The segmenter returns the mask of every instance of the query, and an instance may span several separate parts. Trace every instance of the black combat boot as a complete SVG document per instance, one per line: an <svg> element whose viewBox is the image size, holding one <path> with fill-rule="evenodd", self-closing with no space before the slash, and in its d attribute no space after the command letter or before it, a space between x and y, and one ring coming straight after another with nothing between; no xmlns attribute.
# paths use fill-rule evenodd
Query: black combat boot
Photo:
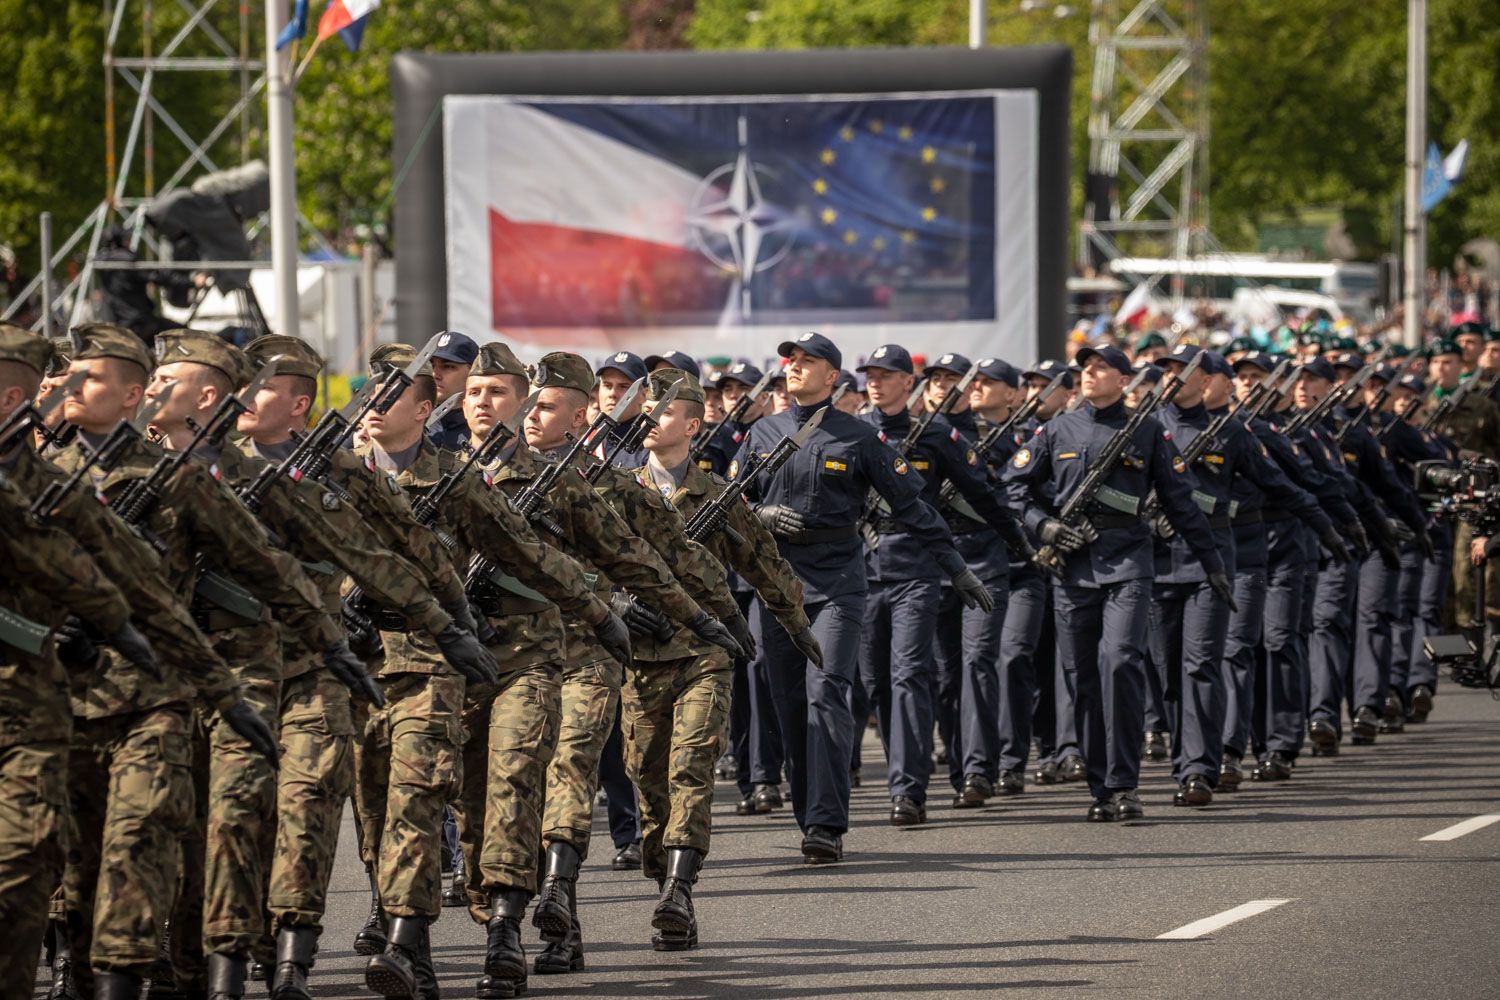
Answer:
<svg viewBox="0 0 1500 1000"><path fill-rule="evenodd" d="M46 1000L80 1000L80 995L74 981L71 941L66 923L54 920L50 925L50 933L52 941L52 981Z"/></svg>
<svg viewBox="0 0 1500 1000"><path fill-rule="evenodd" d="M521 926L530 895L524 888L504 888L491 891L491 916L486 926L487 935L484 968L487 977L500 980L525 980L527 973L524 950L520 942Z"/></svg>
<svg viewBox="0 0 1500 1000"><path fill-rule="evenodd" d="M380 955L386 948L388 943L387 932L387 919L383 912L374 870L372 866L367 871L370 886L371 904L368 918L354 940L353 949L357 954L369 956Z"/></svg>
<svg viewBox="0 0 1500 1000"><path fill-rule="evenodd" d="M577 918L576 880L566 882L566 899L569 916L568 929L559 940L549 942L533 963L536 974L563 974L584 970L585 964L580 925Z"/></svg>
<svg viewBox="0 0 1500 1000"><path fill-rule="evenodd" d="M466 906L468 902L466 888L467 874L463 852L461 850L455 854L453 864L453 872L450 883L443 893L441 899L441 904L444 908Z"/></svg>
<svg viewBox="0 0 1500 1000"><path fill-rule="evenodd" d="M561 941L567 934L574 919L570 903L572 895L570 890L576 882L580 861L576 848L567 841L557 840L549 843L546 853L544 875L531 923L539 930L544 941L551 942Z"/></svg>
<svg viewBox="0 0 1500 1000"><path fill-rule="evenodd" d="M139 1000L143 980L138 974L126 972L103 970L95 970L94 975L94 1000Z"/></svg>
<svg viewBox="0 0 1500 1000"><path fill-rule="evenodd" d="M673 848L668 851L667 875L662 886L660 898L653 915L652 926L660 932L653 936L653 947L659 951L677 951L695 948L698 943L698 930L692 903L692 887L696 882L702 854L693 848Z"/></svg>
<svg viewBox="0 0 1500 1000"><path fill-rule="evenodd" d="M317 928L283 925L278 930L276 944L276 963L270 991L273 1000L310 1000L307 982L317 949L318 932Z"/></svg>
<svg viewBox="0 0 1500 1000"><path fill-rule="evenodd" d="M418 973L427 921L425 917L394 917L389 920L388 945L384 952L370 958L365 971L366 987L378 995L403 1000L415 1000L418 996Z"/></svg>
<svg viewBox="0 0 1500 1000"><path fill-rule="evenodd" d="M244 1000L248 959L242 956L229 954L209 953L208 958L208 1000Z"/></svg>
<svg viewBox="0 0 1500 1000"><path fill-rule="evenodd" d="M441 993L432 959L430 939L430 922L424 922L414 965L414 970L416 977L417 997L421 1000L441 1000Z"/></svg>

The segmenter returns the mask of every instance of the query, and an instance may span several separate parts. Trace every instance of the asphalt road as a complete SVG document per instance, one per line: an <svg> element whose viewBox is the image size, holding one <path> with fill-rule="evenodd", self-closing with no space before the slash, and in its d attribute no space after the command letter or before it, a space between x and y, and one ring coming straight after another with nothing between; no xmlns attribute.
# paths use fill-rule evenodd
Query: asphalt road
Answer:
<svg viewBox="0 0 1500 1000"><path fill-rule="evenodd" d="M1105 990L1154 997L1495 997L1500 971L1494 928L1500 915L1500 821L1441 842L1421 839L1475 817L1500 813L1500 701L1446 684L1431 722L1332 759L1303 758L1292 781L1219 796L1212 807L1191 812L1171 806L1172 785L1165 765L1147 765L1143 783L1146 820L1131 826L1085 824L1087 792L1075 785L1042 788L979 811L953 811L935 787L927 827L897 831L887 824L885 791L868 783L879 749L866 756L866 786L855 791L843 865L805 867L789 811L749 819L733 815L733 787L721 783L713 850L697 889L702 948L690 953L656 954L649 947L654 882L611 870L602 808L597 818L596 849L580 882L588 970L570 976L531 976L529 995L550 997L789 998L835 996L1073 996ZM365 915L368 897L348 821L316 971L314 995L330 998L368 997L350 942ZM449 909L434 929L434 954L445 997L469 997L482 960L483 932L462 910ZM528 926L528 953L538 939Z"/></svg>

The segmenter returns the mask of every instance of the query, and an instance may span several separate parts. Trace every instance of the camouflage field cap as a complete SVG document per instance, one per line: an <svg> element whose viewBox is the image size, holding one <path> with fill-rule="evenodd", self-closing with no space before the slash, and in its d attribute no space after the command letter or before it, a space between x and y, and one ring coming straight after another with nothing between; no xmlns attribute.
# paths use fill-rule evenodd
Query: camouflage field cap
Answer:
<svg viewBox="0 0 1500 1000"><path fill-rule="evenodd" d="M370 353L369 360L372 373L379 376L393 369L405 369L417 356L417 350L410 345L397 342L378 346ZM418 377L422 376L433 377L433 370L429 362L423 365L416 373Z"/></svg>
<svg viewBox="0 0 1500 1000"><path fill-rule="evenodd" d="M72 360L79 361L106 358L115 358L131 362L141 367L148 376L155 366L152 355L138 336L128 329L111 323L91 323L80 326L77 331L82 340L82 349L77 352Z"/></svg>
<svg viewBox="0 0 1500 1000"><path fill-rule="evenodd" d="M496 341L481 345L469 371L471 376L519 376L529 381L530 373L527 368L516 356L509 346L503 343Z"/></svg>
<svg viewBox="0 0 1500 1000"><path fill-rule="evenodd" d="M163 332L157 336L155 347L156 362L158 366L182 362L190 362L211 367L225 375L235 387L241 387L251 379L251 365L243 352L214 335L186 329Z"/></svg>
<svg viewBox="0 0 1500 1000"><path fill-rule="evenodd" d="M246 357L258 368L273 358L278 358L277 374L282 375L293 375L316 379L322 372L325 359L307 343L299 337L272 334L260 337L250 343L245 350Z"/></svg>
<svg viewBox="0 0 1500 1000"><path fill-rule="evenodd" d="M54 352L53 345L46 339L22 327L7 323L0 323L0 361L11 361L23 364L33 369L39 374L46 374L53 360Z"/></svg>
<svg viewBox="0 0 1500 1000"><path fill-rule="evenodd" d="M648 398L653 401L662 398L674 383L679 383L677 398L700 403L705 402L705 395L699 380L684 370L672 368L663 368L650 373L648 380Z"/></svg>
<svg viewBox="0 0 1500 1000"><path fill-rule="evenodd" d="M532 379L533 386L538 389L555 387L570 388L591 395L597 381L592 366L581 356L566 352L551 352L540 359Z"/></svg>

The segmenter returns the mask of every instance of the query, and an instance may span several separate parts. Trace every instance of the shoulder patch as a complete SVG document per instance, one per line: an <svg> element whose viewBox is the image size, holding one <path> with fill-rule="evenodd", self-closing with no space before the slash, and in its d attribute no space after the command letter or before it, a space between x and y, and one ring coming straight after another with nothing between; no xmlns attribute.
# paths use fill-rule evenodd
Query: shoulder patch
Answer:
<svg viewBox="0 0 1500 1000"><path fill-rule="evenodd" d="M1175 472L1179 474L1184 474L1187 470L1186 463L1181 455L1173 456L1172 465Z"/></svg>
<svg viewBox="0 0 1500 1000"><path fill-rule="evenodd" d="M909 472L909 466L905 459L898 456L894 459L893 468L896 474L904 476Z"/></svg>
<svg viewBox="0 0 1500 1000"><path fill-rule="evenodd" d="M974 448L971 447L966 449L966 455L967 461L970 466L977 466L979 461L977 453Z"/></svg>
<svg viewBox="0 0 1500 1000"><path fill-rule="evenodd" d="M321 496L321 503L324 510L332 512L340 509L340 502L337 496L330 491L324 491Z"/></svg>
<svg viewBox="0 0 1500 1000"><path fill-rule="evenodd" d="M1029 448L1021 447L1015 454L1012 460L1013 467L1019 469L1025 468L1029 463L1032 456Z"/></svg>
<svg viewBox="0 0 1500 1000"><path fill-rule="evenodd" d="M1164 428L1162 432L1163 439L1167 441L1172 441L1172 435L1170 430Z"/></svg>

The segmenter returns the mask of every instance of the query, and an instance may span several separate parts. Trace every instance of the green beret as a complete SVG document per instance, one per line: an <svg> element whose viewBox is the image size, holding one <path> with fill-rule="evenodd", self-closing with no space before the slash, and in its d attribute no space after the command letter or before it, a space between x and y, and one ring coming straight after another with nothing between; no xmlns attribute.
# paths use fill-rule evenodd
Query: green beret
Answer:
<svg viewBox="0 0 1500 1000"><path fill-rule="evenodd" d="M1448 338L1456 341L1460 335L1473 335L1483 338L1487 338L1488 328L1486 324L1474 321L1467 321L1450 329Z"/></svg>
<svg viewBox="0 0 1500 1000"><path fill-rule="evenodd" d="M1317 347L1321 350L1324 346L1324 339L1322 335L1315 331L1307 331L1300 334L1297 339L1298 346L1305 347L1312 346Z"/></svg>
<svg viewBox="0 0 1500 1000"><path fill-rule="evenodd" d="M245 354L252 364L259 367L275 357L278 361L277 374L282 375L294 375L315 379L319 377L324 367L324 358L305 341L293 336L271 334L257 338L246 347Z"/></svg>
<svg viewBox="0 0 1500 1000"><path fill-rule="evenodd" d="M592 367L582 356L566 352L552 352L542 357L538 363L533 379L533 386L538 389L554 387L571 388L591 395L597 381Z"/></svg>
<svg viewBox="0 0 1500 1000"><path fill-rule="evenodd" d="M373 350L369 357L369 363L372 373L378 375L394 369L405 369L416 359L418 351L410 345L398 342L380 345ZM433 377L433 369L429 363L424 365L416 372L417 376Z"/></svg>
<svg viewBox="0 0 1500 1000"><path fill-rule="evenodd" d="M1223 349L1223 353L1227 354L1257 350L1258 346L1252 337L1245 336L1239 336L1230 340Z"/></svg>
<svg viewBox="0 0 1500 1000"><path fill-rule="evenodd" d="M0 323L0 361L11 361L23 364L35 370L39 375L47 373L51 365L54 353L53 345L44 337L34 334L25 328L8 323Z"/></svg>
<svg viewBox="0 0 1500 1000"><path fill-rule="evenodd" d="M158 334L155 345L156 362L158 366L182 362L189 362L213 368L225 375L236 388L245 385L251 378L251 364L241 351L215 335L186 329L179 329Z"/></svg>
<svg viewBox="0 0 1500 1000"><path fill-rule="evenodd" d="M520 361L509 347L503 343L496 341L482 345L470 369L470 376L519 376L529 381L530 373L525 365Z"/></svg>
<svg viewBox="0 0 1500 1000"><path fill-rule="evenodd" d="M78 332L83 342L82 349L76 353L74 360L78 361L102 358L115 358L135 363L149 376L154 367L152 357L141 339L129 329L110 323L90 323L79 327Z"/></svg>
<svg viewBox="0 0 1500 1000"><path fill-rule="evenodd" d="M1137 352L1154 348L1167 347L1167 342L1164 336L1156 331L1150 331L1137 338L1133 349Z"/></svg>
<svg viewBox="0 0 1500 1000"><path fill-rule="evenodd" d="M1388 346L1387 355L1388 358L1405 358L1410 356L1412 352L1406 345L1399 343L1393 343Z"/></svg>
<svg viewBox="0 0 1500 1000"><path fill-rule="evenodd" d="M683 370L672 368L665 368L652 372L648 377L648 399L655 401L663 397L674 383L678 384L677 398L700 403L704 402L706 397L698 379Z"/></svg>
<svg viewBox="0 0 1500 1000"><path fill-rule="evenodd" d="M1328 338L1324 342L1324 351L1348 352L1357 351L1358 347L1357 343L1352 338L1345 336L1337 336Z"/></svg>
<svg viewBox="0 0 1500 1000"><path fill-rule="evenodd" d="M1446 354L1461 355L1462 351L1458 344L1452 338L1442 338L1432 343L1429 347L1427 353L1429 358L1434 358Z"/></svg>

